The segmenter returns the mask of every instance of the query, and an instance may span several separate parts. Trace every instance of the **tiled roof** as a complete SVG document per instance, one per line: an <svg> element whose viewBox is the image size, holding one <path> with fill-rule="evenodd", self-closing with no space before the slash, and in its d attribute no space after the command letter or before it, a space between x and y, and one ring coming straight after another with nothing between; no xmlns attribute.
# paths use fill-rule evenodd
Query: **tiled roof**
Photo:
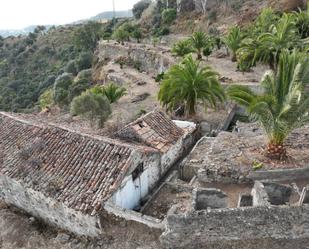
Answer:
<svg viewBox="0 0 309 249"><path fill-rule="evenodd" d="M135 121L131 123L116 133L117 137L128 140L133 140L138 141L146 145L159 150L160 152L164 153L184 135L184 130L175 125L173 121L163 113L159 111L154 111L149 113Z"/></svg>
<svg viewBox="0 0 309 249"><path fill-rule="evenodd" d="M100 204L108 198L118 188L131 165L131 156L136 149L144 153L154 153L153 148L138 147L114 140L110 140L100 137L93 137L89 135L81 134L45 124L38 125L15 117L5 113L0 113L0 175L3 174L18 181L22 181L26 186L35 190L40 191L75 210L90 214L94 214L96 210L100 209Z"/></svg>

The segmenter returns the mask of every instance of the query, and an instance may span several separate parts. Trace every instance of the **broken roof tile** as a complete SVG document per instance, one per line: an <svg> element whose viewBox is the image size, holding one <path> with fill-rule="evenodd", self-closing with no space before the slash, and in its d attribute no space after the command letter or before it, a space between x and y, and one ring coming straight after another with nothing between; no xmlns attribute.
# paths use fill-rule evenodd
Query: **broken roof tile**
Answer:
<svg viewBox="0 0 309 249"><path fill-rule="evenodd" d="M145 145L150 146L156 149L160 150L160 152L164 153L168 150L164 149L162 152L162 148L165 147L169 148L173 145L184 135L185 131L177 126L173 121L162 112L158 111L153 111L133 122L128 125L121 130L116 133L119 138L127 140L135 138Z"/></svg>

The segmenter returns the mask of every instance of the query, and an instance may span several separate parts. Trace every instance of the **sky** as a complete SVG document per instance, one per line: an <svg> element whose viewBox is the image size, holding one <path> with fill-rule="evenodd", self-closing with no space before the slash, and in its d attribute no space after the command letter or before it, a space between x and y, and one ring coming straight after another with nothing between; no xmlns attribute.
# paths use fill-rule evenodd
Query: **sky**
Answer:
<svg viewBox="0 0 309 249"><path fill-rule="evenodd" d="M64 24L69 23L94 16L102 12L112 10L113 8L112 0L0 0L0 29L21 29L31 25ZM133 5L139 0L114 0L116 10L125 10L132 9Z"/></svg>

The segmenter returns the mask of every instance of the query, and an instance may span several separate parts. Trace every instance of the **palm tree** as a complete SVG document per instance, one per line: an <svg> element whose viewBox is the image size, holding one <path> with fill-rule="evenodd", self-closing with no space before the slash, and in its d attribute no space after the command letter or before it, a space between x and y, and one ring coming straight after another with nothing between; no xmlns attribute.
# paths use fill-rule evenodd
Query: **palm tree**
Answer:
<svg viewBox="0 0 309 249"><path fill-rule="evenodd" d="M117 86L116 84L112 83L110 83L110 84L104 87L103 90L104 95L105 95L110 102L110 103L114 103L116 102L122 97L127 94L127 92L126 88Z"/></svg>
<svg viewBox="0 0 309 249"><path fill-rule="evenodd" d="M202 52L203 48L207 45L208 41L207 35L203 32L199 31L200 32L194 32L190 38L191 43L193 47L193 48L197 54L199 60L203 59L202 58Z"/></svg>
<svg viewBox="0 0 309 249"><path fill-rule="evenodd" d="M111 83L106 86L96 86L90 89L90 92L97 95L101 95L106 97L109 101L111 104L116 102L122 97L127 94L127 92L126 88L117 86L115 83Z"/></svg>
<svg viewBox="0 0 309 249"><path fill-rule="evenodd" d="M243 39L243 35L240 28L236 26L230 29L228 35L224 38L224 42L225 44L228 48L231 54L231 59L234 63L237 60L236 53L240 46Z"/></svg>
<svg viewBox="0 0 309 249"><path fill-rule="evenodd" d="M276 70L278 62L279 57L282 50L287 49L295 48L299 47L300 43L300 38L297 29L295 25L295 19L292 15L284 14L278 22L270 27L270 31L261 34L255 39L248 39L244 44L239 50L238 53L245 55L249 50L251 54L244 56L251 59L250 64L254 65L255 63L260 62L269 65L272 70Z"/></svg>
<svg viewBox="0 0 309 249"><path fill-rule="evenodd" d="M195 61L192 57L192 55L188 55L180 64L172 66L168 72L165 75L161 85L158 97L162 105L166 107L169 110L173 110L178 104L184 104L186 112L188 115L192 116L196 114L196 107L199 101L206 105L208 104L215 108L217 100L221 102L225 99L224 91L218 79L218 74L212 70L209 66L201 67L199 60Z"/></svg>
<svg viewBox="0 0 309 249"><path fill-rule="evenodd" d="M295 12L294 14L296 22L296 26L302 39L308 38L309 36L309 2L308 0L307 9L308 10L304 11L299 10L299 12Z"/></svg>
<svg viewBox="0 0 309 249"><path fill-rule="evenodd" d="M191 43L190 39L184 39L186 40L182 40L174 44L174 45L172 49L173 54L176 56L182 57L188 54L193 52L192 44Z"/></svg>
<svg viewBox="0 0 309 249"><path fill-rule="evenodd" d="M262 80L261 84L264 90L264 94L258 95L251 91L248 87L236 85L230 87L227 91L230 98L246 108L247 111L253 119L259 122L263 128L268 138L268 144L265 151L267 156L273 159L283 159L287 157L287 152L283 142L294 129L302 126L309 121L309 94L305 87L309 85L309 59L305 54L294 51L291 53L287 50L283 50L279 58L278 71L268 71Z"/></svg>

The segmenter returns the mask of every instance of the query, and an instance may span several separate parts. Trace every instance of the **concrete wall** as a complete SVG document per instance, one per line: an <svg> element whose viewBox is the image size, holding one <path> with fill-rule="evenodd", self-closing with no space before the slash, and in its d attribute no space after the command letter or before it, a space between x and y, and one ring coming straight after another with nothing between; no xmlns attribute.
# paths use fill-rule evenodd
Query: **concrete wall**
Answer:
<svg viewBox="0 0 309 249"><path fill-rule="evenodd" d="M70 209L63 204L45 196L41 193L33 190L25 188L22 184L3 175L0 178L0 198L3 198L6 203L13 205L24 210L35 217L39 218L52 225L54 225L60 228L74 233L78 235L83 235L93 237L98 236L101 232L98 223L99 219L95 216L85 215L72 209Z"/></svg>
<svg viewBox="0 0 309 249"><path fill-rule="evenodd" d="M165 248L174 249L178 248L191 249L206 249L210 248L219 249L225 248L234 249L289 249L293 248L302 249L308 249L309 243L309 206L295 207L282 206L278 207L256 207L232 209L224 209L186 213L177 213L176 209L171 210L167 218L166 230L161 237L161 241Z"/></svg>

